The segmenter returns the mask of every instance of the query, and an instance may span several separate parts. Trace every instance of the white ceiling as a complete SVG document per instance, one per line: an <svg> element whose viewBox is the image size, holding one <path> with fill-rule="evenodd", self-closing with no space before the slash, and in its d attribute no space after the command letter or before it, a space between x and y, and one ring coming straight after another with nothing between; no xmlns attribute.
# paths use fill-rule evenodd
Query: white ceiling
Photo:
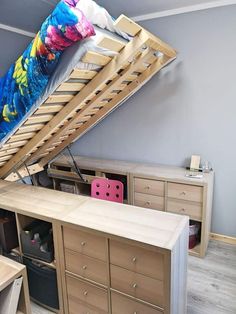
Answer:
<svg viewBox="0 0 236 314"><path fill-rule="evenodd" d="M60 0L17 0L13 1L7 0L0 0L0 24L4 24L31 32L37 32L41 24L46 17L52 11L54 7ZM142 0L97 0L97 3L107 8L114 17L118 17L122 13L131 17L169 10L173 10L185 7L190 7L194 5L209 3L226 3L233 0Z"/></svg>
<svg viewBox="0 0 236 314"><path fill-rule="evenodd" d="M220 2L224 3L226 1L222 0L217 1L215 0L142 0L144 1L138 0L118 0L120 1L112 0L97 0L98 3L106 7L113 15L118 16L123 13L131 17L148 14L155 12L170 10L178 9L183 7L196 5L200 4L204 4L207 2Z"/></svg>

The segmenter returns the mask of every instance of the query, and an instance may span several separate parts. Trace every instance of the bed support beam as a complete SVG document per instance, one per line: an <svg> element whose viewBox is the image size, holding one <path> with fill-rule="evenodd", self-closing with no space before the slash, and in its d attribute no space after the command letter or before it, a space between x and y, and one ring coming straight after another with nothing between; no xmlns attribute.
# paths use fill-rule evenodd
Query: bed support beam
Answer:
<svg viewBox="0 0 236 314"><path fill-rule="evenodd" d="M24 167L21 168L15 172L15 171L10 174L10 175L5 178L5 180L13 182L19 180L19 175L17 173L18 172L22 178L26 177L30 174L31 175L35 174L44 170L44 167L43 167L38 163L27 167L28 169L27 171L26 167Z"/></svg>

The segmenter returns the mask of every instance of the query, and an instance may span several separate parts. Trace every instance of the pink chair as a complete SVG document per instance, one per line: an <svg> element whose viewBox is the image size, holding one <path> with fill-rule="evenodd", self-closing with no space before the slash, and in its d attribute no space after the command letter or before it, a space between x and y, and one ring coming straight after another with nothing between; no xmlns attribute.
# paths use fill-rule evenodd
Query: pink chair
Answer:
<svg viewBox="0 0 236 314"><path fill-rule="evenodd" d="M123 191L124 187L122 182L116 180L112 180L105 178L98 178L100 179L95 179L92 181L91 190L91 196L95 198L100 199L116 202L121 203L123 203Z"/></svg>

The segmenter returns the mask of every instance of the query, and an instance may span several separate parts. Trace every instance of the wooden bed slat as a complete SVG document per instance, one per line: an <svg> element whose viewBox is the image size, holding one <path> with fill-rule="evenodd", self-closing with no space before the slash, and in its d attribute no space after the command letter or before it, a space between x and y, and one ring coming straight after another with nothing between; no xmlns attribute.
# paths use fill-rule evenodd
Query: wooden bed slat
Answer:
<svg viewBox="0 0 236 314"><path fill-rule="evenodd" d="M8 160L13 156L11 155L7 155L3 157L0 157L0 162L7 161Z"/></svg>
<svg viewBox="0 0 236 314"><path fill-rule="evenodd" d="M31 133L26 133L12 136L9 140L8 143L16 142L19 141L29 139L33 137L36 133L34 132L29 132Z"/></svg>
<svg viewBox="0 0 236 314"><path fill-rule="evenodd" d="M2 149L4 150L13 148L25 146L23 145L27 144L28 141L26 140L23 141L19 141L17 142L4 144Z"/></svg>
<svg viewBox="0 0 236 314"><path fill-rule="evenodd" d="M82 59L83 62L86 63L97 64L95 65L103 66L107 65L111 60L112 58L108 56L103 55L92 51L88 51Z"/></svg>
<svg viewBox="0 0 236 314"><path fill-rule="evenodd" d="M123 15L122 15L114 22L114 26L121 30L122 31L132 36L136 36L142 29L143 28L136 23L130 19Z"/></svg>
<svg viewBox="0 0 236 314"><path fill-rule="evenodd" d="M16 133L17 134L27 133L30 132L37 131L43 128L44 126L44 124L42 123L38 123L40 124L25 125L21 126Z"/></svg>
<svg viewBox="0 0 236 314"><path fill-rule="evenodd" d="M103 48L117 52L119 52L124 48L125 44L124 42L120 41L110 37L104 36L101 40L97 42L97 45Z"/></svg>
<svg viewBox="0 0 236 314"><path fill-rule="evenodd" d="M35 114L41 114L56 113L60 111L63 107L63 105L59 104L51 105L45 104L40 107L39 108L36 112Z"/></svg>
<svg viewBox="0 0 236 314"><path fill-rule="evenodd" d="M96 76L98 72L89 70L86 70L74 69L71 74L70 77L72 79L81 79L90 80L94 78L94 76Z"/></svg>
<svg viewBox="0 0 236 314"><path fill-rule="evenodd" d="M77 91L77 92L81 90L85 85L86 84L75 82L64 82L66 83L62 83L57 89L57 91L68 92L73 91Z"/></svg>
<svg viewBox="0 0 236 314"><path fill-rule="evenodd" d="M29 125L33 123L36 123L47 122L51 120L53 116L52 114L46 114L42 115L36 115L32 116L29 118L28 119L25 123L25 125Z"/></svg>
<svg viewBox="0 0 236 314"><path fill-rule="evenodd" d="M0 157L7 155L11 155L15 153L20 149L18 148L14 148L12 149L4 150L0 150Z"/></svg>
<svg viewBox="0 0 236 314"><path fill-rule="evenodd" d="M72 98L73 100L74 95L73 94L65 95L60 95L52 94L52 95L48 97L48 99L44 102L47 103L58 103L62 102L60 103L69 102Z"/></svg>

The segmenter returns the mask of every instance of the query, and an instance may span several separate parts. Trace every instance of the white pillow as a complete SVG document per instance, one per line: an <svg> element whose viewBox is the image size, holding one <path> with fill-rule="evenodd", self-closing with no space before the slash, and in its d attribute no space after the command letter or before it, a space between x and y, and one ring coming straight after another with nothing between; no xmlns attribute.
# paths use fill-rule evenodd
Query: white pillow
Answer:
<svg viewBox="0 0 236 314"><path fill-rule="evenodd" d="M122 32L117 28L114 25L114 21L112 17L105 8L102 7L98 5L95 1L91 0L79 0L79 1L76 6L76 8L80 9L91 23L103 29L108 29L109 31L118 33L118 34L126 39L130 40L130 38L126 33Z"/></svg>

